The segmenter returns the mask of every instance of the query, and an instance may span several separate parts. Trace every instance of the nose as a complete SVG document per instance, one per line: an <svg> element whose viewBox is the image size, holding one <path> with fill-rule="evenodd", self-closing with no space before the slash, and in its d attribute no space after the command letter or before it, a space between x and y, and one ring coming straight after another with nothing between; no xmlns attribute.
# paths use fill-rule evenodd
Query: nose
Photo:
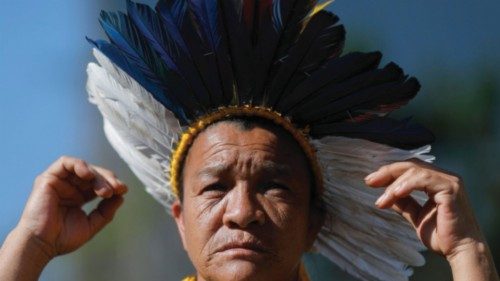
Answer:
<svg viewBox="0 0 500 281"><path fill-rule="evenodd" d="M265 222L265 214L260 203L258 201L255 195L250 190L248 186L240 185L240 186L232 189L228 195L228 200L223 217L223 223L230 228L246 228L252 225L263 225Z"/></svg>

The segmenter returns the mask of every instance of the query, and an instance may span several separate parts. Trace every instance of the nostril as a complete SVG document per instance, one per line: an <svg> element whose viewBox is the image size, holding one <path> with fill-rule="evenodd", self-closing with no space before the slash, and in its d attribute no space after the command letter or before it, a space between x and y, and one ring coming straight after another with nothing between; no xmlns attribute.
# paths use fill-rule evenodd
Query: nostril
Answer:
<svg viewBox="0 0 500 281"><path fill-rule="evenodd" d="M265 222L265 213L261 210L257 210L256 215L256 221L259 225L263 225Z"/></svg>
<svg viewBox="0 0 500 281"><path fill-rule="evenodd" d="M260 205L256 200L251 198L251 197L247 192L242 194L234 194L233 193L226 206L225 212L223 216L223 223L231 228L245 228L252 224L263 225L265 222L265 214Z"/></svg>

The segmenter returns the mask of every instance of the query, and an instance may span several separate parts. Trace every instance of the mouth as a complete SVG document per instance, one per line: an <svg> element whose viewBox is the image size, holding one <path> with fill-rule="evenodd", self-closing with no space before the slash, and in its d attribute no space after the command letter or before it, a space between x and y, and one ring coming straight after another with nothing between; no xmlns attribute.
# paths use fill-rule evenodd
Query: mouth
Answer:
<svg viewBox="0 0 500 281"><path fill-rule="evenodd" d="M230 256L234 258L242 258L244 259L261 257L265 255L269 254L269 250L260 243L255 241L236 241L234 242L226 243L217 249L214 254L218 254Z"/></svg>

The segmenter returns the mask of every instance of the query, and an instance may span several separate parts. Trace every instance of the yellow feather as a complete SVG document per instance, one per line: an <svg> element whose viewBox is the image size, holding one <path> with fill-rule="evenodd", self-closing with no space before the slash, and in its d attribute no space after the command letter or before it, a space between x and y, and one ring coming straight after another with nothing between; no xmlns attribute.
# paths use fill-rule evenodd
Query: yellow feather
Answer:
<svg viewBox="0 0 500 281"><path fill-rule="evenodd" d="M313 16L320 11L324 9L329 5L335 1L333 0L329 0L322 3L315 5L314 7L308 16L309 18Z"/></svg>
<svg viewBox="0 0 500 281"><path fill-rule="evenodd" d="M302 28L301 32L303 31L305 27L313 16L319 12L323 10L329 5L335 1L336 0L330 0L323 2L314 6L310 13L305 17L302 26Z"/></svg>

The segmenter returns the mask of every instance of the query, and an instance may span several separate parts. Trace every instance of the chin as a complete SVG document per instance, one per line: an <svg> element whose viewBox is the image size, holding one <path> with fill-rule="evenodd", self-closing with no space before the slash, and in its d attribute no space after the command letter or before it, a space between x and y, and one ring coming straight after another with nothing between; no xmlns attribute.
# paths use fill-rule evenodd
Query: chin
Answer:
<svg viewBox="0 0 500 281"><path fill-rule="evenodd" d="M261 263L257 263L254 261L239 259L234 260L227 260L215 268L214 269L211 275L212 277L207 280L222 281L264 281L275 280L273 277L271 265L267 265L263 262Z"/></svg>

